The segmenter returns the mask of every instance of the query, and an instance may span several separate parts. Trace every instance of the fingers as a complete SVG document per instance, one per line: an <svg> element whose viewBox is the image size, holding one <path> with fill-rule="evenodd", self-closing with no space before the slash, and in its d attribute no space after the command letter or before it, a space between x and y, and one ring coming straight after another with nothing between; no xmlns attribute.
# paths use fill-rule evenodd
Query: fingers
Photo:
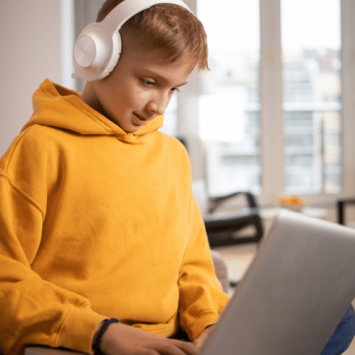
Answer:
<svg viewBox="0 0 355 355"><path fill-rule="evenodd" d="M187 355L194 355L198 354L198 348L192 343L190 343L186 342L185 346L187 347L183 349L185 350L183 351L185 351Z"/></svg>
<svg viewBox="0 0 355 355"><path fill-rule="evenodd" d="M181 344L175 344L169 340L166 341L164 341L157 343L148 345L149 349L147 348L141 348L139 354L142 355L148 355L146 354L153 355L198 355L198 349L191 343L185 342L181 342Z"/></svg>
<svg viewBox="0 0 355 355"><path fill-rule="evenodd" d="M204 340L198 339L194 341L193 344L194 344L196 348L200 349L202 346L204 342L202 341Z"/></svg>
<svg viewBox="0 0 355 355"><path fill-rule="evenodd" d="M167 347L161 348L159 354L166 355L197 355L198 351L198 350L193 344L193 343L177 340L171 339L166 339L165 340L165 341L169 342L164 344L169 344Z"/></svg>
<svg viewBox="0 0 355 355"><path fill-rule="evenodd" d="M193 343L199 350L203 345L204 343L207 339L212 330L213 330L214 326L215 325L211 325L204 329Z"/></svg>
<svg viewBox="0 0 355 355"><path fill-rule="evenodd" d="M146 349L145 351L144 349L140 355L160 355L159 352L158 352L155 350L150 349Z"/></svg>
<svg viewBox="0 0 355 355"><path fill-rule="evenodd" d="M118 323L117 323L110 325L102 338L101 347L102 352L108 355L158 355L197 355L198 350L192 343L163 337L155 335L139 329Z"/></svg>
<svg viewBox="0 0 355 355"><path fill-rule="evenodd" d="M198 350L196 346L192 343L184 341L180 341L176 340L179 342L179 346L184 352L184 354L191 355L196 355L198 352Z"/></svg>
<svg viewBox="0 0 355 355"><path fill-rule="evenodd" d="M196 339L193 343L196 348L200 349L203 345L208 336L208 334L204 334L202 335Z"/></svg>

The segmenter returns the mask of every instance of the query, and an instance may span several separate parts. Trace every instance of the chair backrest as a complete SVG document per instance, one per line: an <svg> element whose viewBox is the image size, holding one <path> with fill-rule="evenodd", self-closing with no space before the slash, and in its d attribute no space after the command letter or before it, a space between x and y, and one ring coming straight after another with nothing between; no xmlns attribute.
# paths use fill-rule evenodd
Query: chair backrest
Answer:
<svg viewBox="0 0 355 355"><path fill-rule="evenodd" d="M354 222L350 223L350 225L349 225L349 221L346 221L346 212L347 208L345 207L350 207L351 205L355 205L355 198L341 198L337 200L337 215L338 223L343 225L347 225L352 227L355 227Z"/></svg>
<svg viewBox="0 0 355 355"><path fill-rule="evenodd" d="M251 243L259 243L263 235L264 230L257 203L255 197L249 192L236 192L225 196L217 197L210 199L211 205L210 210L211 214L204 216L204 220L207 233L211 247L227 246L229 245ZM226 201L238 196L238 195L246 197L248 207L240 211L222 214L214 213L218 207ZM247 235L238 236L236 232L244 231L248 227L252 227L253 231Z"/></svg>

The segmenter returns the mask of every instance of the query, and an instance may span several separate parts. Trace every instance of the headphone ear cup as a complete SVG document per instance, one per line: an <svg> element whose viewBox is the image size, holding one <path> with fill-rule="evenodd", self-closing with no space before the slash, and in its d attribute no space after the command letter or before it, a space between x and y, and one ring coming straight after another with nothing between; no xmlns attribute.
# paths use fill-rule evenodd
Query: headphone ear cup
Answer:
<svg viewBox="0 0 355 355"><path fill-rule="evenodd" d="M96 31L96 33L90 33L79 37L74 47L74 57L77 63L81 66L85 68L90 66L95 67L102 67L107 60L109 53L109 48L107 49L103 40L98 36Z"/></svg>
<svg viewBox="0 0 355 355"><path fill-rule="evenodd" d="M79 77L89 81L99 79L107 75L106 71L108 70L107 66L112 63L112 55L118 50L113 47L117 47L117 39L113 41L102 26L97 22L86 27L82 32L75 43L74 47L73 56L75 75L72 77Z"/></svg>

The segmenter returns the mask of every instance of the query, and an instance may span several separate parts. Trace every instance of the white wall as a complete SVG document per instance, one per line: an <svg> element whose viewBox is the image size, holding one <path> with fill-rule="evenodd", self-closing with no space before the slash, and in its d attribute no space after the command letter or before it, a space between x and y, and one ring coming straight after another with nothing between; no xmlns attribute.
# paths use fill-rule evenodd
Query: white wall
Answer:
<svg viewBox="0 0 355 355"><path fill-rule="evenodd" d="M61 49L62 43L62 27L61 20L62 0L0 0L0 48L1 52L0 63L0 157L4 153L14 138L20 131L22 127L28 120L32 113L32 93L46 77L59 84L63 84L62 53Z"/></svg>

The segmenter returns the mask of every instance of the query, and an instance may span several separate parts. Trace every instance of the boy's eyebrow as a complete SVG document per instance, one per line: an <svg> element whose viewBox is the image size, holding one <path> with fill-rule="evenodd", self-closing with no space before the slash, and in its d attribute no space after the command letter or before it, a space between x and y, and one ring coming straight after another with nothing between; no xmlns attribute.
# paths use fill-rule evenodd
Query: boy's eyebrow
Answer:
<svg viewBox="0 0 355 355"><path fill-rule="evenodd" d="M187 81L183 83L175 86L176 87L181 87L187 84L188 82Z"/></svg>
<svg viewBox="0 0 355 355"><path fill-rule="evenodd" d="M159 74L154 71L150 70L151 69L147 69L145 70L148 75L154 76L158 78L160 80L164 82L167 82L168 80ZM186 82L173 86L175 87L180 87L185 85L189 82L186 81Z"/></svg>

